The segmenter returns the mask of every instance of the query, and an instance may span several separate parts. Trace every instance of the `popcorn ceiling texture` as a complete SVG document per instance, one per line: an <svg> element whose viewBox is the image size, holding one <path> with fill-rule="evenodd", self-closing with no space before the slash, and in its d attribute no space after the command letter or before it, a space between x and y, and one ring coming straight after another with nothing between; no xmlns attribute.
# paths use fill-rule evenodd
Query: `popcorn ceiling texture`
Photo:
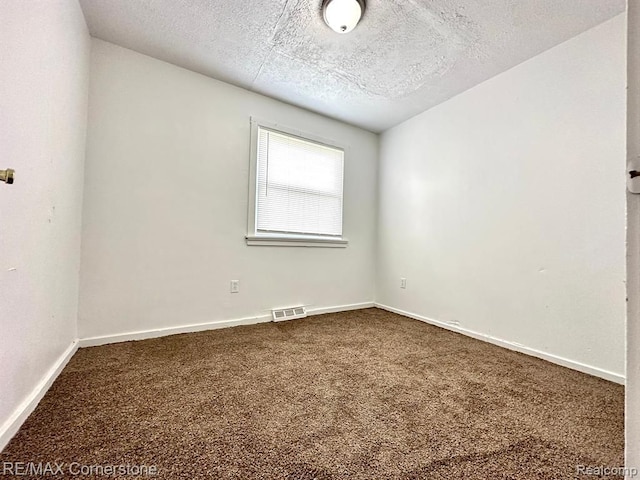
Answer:
<svg viewBox="0 0 640 480"><path fill-rule="evenodd" d="M363 95L373 99L397 99L418 89L430 78L443 76L455 62L478 38L478 28L461 15L453 15L448 19L442 14L437 14L412 2L397 5L389 4L391 17L383 21L376 20L377 37L392 38L399 24L404 25L401 40L403 48L399 55L397 42L382 43L372 48L370 30L358 29L344 43L342 36L330 35L324 43L316 41L327 30L323 23L316 20L317 4L306 0L297 0L286 12L286 17L279 21L273 39L273 54L294 59L313 71L322 72L352 86ZM377 17L375 9L370 15ZM269 65L269 56L264 63Z"/></svg>
<svg viewBox="0 0 640 480"><path fill-rule="evenodd" d="M624 433L624 387L537 359L378 309L369 309L314 317L302 320L240 327L79 350L13 440L0 455L0 462L78 462L82 464L131 464L158 465L160 479L286 479L290 480L451 479L549 479L594 478L575 475L577 465L618 467L623 463Z"/></svg>
<svg viewBox="0 0 640 480"><path fill-rule="evenodd" d="M625 0L488 0L471 2L467 0L368 0L365 14L359 26L348 35L337 35L323 23L320 0L108 0L80 0L91 34L96 37L239 86L378 132L388 128L447 99L624 11Z"/></svg>

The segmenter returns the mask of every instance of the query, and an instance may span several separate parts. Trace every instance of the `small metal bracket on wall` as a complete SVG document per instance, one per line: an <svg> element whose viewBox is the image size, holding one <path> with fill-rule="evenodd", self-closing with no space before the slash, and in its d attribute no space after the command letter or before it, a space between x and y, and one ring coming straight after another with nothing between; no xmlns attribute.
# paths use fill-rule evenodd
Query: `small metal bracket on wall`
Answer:
<svg viewBox="0 0 640 480"><path fill-rule="evenodd" d="M636 194L640 194L640 156L635 158L630 158L627 165L627 188L630 193Z"/></svg>
<svg viewBox="0 0 640 480"><path fill-rule="evenodd" d="M14 175L15 171L12 169L8 169L4 170L0 170L0 182L3 182L9 184L13 184L14 182Z"/></svg>

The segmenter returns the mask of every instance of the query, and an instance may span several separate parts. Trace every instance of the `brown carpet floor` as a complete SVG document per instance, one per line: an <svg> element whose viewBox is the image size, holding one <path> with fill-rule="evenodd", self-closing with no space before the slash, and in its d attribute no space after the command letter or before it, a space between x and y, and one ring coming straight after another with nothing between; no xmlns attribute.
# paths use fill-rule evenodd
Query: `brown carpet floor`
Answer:
<svg viewBox="0 0 640 480"><path fill-rule="evenodd" d="M575 465L622 466L624 391L621 386L377 309L368 309L286 322L246 326L79 350L14 439L0 455L0 461L77 462L84 464L134 464L157 465L159 478L282 479L563 479L578 478Z"/></svg>

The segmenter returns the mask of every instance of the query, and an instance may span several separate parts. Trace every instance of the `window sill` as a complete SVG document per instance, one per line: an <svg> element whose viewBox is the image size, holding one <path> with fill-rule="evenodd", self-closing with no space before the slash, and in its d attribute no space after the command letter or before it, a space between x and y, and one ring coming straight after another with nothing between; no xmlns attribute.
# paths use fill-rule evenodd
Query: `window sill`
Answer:
<svg viewBox="0 0 640 480"><path fill-rule="evenodd" d="M248 246L275 246L298 247L313 247L336 248L346 248L348 244L348 239L331 239L312 237L303 237L269 236L263 235L255 236L247 235L245 238Z"/></svg>

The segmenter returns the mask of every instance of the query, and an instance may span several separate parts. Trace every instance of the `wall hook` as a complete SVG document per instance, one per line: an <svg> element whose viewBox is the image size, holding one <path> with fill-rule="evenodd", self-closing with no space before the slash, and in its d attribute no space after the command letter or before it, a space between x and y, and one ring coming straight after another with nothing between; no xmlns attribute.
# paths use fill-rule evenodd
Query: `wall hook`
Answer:
<svg viewBox="0 0 640 480"><path fill-rule="evenodd" d="M9 184L13 184L14 182L14 175L15 171L12 169L7 169L5 170L0 170L0 181Z"/></svg>
<svg viewBox="0 0 640 480"><path fill-rule="evenodd" d="M639 194L640 192L640 156L628 159L627 170L627 188L630 193Z"/></svg>

